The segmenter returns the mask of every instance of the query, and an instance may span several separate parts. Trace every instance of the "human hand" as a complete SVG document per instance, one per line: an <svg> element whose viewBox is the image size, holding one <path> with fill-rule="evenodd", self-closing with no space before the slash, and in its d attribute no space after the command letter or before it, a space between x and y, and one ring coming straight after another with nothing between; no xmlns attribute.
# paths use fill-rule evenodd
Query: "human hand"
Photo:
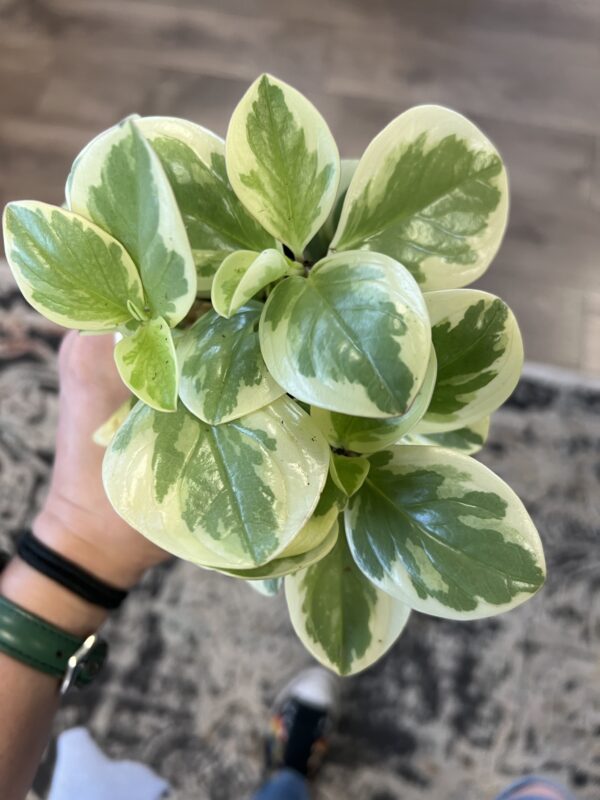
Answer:
<svg viewBox="0 0 600 800"><path fill-rule="evenodd" d="M92 434L130 395L119 378L113 359L114 340L111 335L83 336L71 331L64 338L59 355L60 398L55 461L49 493L42 509L33 526L34 534L51 547L110 584L124 588L132 587L148 568L168 558L168 554L151 543L120 518L109 503L103 487L101 474L104 449L92 441Z"/></svg>
<svg viewBox="0 0 600 800"><path fill-rule="evenodd" d="M70 331L64 338L59 355L60 397L55 461L48 496L32 527L35 536L51 548L102 580L118 588L128 589L137 583L147 569L169 558L169 554L155 546L133 529L116 514L105 495L101 475L104 449L92 441L92 434L125 400L129 394L119 378L113 359L114 342L111 335L85 336ZM104 610L91 607L16 558L1 576L2 592L33 612L70 629L95 629L105 616Z"/></svg>

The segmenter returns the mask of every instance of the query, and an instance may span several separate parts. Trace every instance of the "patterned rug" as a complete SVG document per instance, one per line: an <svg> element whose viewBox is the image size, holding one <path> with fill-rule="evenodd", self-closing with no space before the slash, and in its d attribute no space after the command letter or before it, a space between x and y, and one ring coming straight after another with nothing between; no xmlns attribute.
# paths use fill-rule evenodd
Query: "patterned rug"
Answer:
<svg viewBox="0 0 600 800"><path fill-rule="evenodd" d="M598 800L600 785L600 386L528 372L506 407L495 416L491 439L481 459L516 488L538 524L547 552L549 579L545 588L530 604L499 618L461 625L414 614L401 640L375 668L344 682L344 709L330 757L316 787L316 800L480 800L490 798L507 782L524 773L541 772L563 781L583 800ZM279 686L311 659L295 639L281 598L263 599L244 584L178 562L152 573L105 628L113 652L103 678L89 692L71 694L60 715L56 730L84 723L109 756L143 761L172 783L176 800L231 800L247 797L262 773L260 735L267 708ZM58 332L23 304L6 273L0 271L0 544L7 545L14 531L28 524L42 498L51 465L56 404L55 350ZM43 796L48 770L39 775L37 796Z"/></svg>

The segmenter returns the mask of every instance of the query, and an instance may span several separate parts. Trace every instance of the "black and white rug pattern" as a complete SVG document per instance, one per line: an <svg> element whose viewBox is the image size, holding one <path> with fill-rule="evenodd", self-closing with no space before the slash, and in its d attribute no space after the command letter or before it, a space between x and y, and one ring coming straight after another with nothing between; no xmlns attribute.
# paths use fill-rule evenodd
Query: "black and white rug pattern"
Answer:
<svg viewBox="0 0 600 800"><path fill-rule="evenodd" d="M319 800L490 800L506 783L525 773L542 773L563 781L583 800L600 798L600 385L528 371L508 404L495 415L490 442L480 458L514 486L535 518L546 547L549 575L546 587L534 600L508 615L473 623L448 622L414 614L403 637L380 663L367 672L344 682L342 715L328 761L314 790ZM149 576L104 629L111 646L110 664L96 686L67 698L56 729L85 724L107 755L146 762L172 784L174 800L231 800L248 797L262 776L261 734L269 705L279 687L311 659L293 636L283 598L265 599L240 582L175 562ZM23 304L6 271L0 273L0 545L8 545L17 530L27 525L42 500L52 460L56 399L55 350L60 333ZM39 775L36 797L43 796L48 770Z"/></svg>

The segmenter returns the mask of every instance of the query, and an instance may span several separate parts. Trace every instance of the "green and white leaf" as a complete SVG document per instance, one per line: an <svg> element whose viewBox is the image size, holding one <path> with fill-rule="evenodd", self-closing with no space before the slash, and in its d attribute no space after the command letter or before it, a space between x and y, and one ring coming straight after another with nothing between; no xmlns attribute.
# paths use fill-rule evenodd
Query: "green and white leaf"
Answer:
<svg viewBox="0 0 600 800"><path fill-rule="evenodd" d="M137 401L136 396L131 396L117 408L115 412L98 428L94 432L92 436L94 443L102 447L107 447L110 442L120 427L124 422Z"/></svg>
<svg viewBox="0 0 600 800"><path fill-rule="evenodd" d="M123 247L111 236L84 218L55 206L33 201L8 203L3 214L3 229L6 255L16 281L26 300L43 316L64 327L90 331L112 331L131 319L133 306L141 315L144 304L143 290L135 265Z"/></svg>
<svg viewBox="0 0 600 800"><path fill-rule="evenodd" d="M347 496L333 481L330 468L326 483L317 505L311 517L279 556L289 558L300 555L319 547L327 537L339 515L345 508L347 504Z"/></svg>
<svg viewBox="0 0 600 800"><path fill-rule="evenodd" d="M275 249L269 249L258 253L254 251L240 250L227 256L220 266L214 277L211 294L212 303L217 313L224 317L229 318L269 284L291 273L290 263L280 251Z"/></svg>
<svg viewBox="0 0 600 800"><path fill-rule="evenodd" d="M293 539L313 513L325 483L329 462L329 448L309 416L288 398L280 398L269 406L232 422L212 427L190 414L181 404L174 414L161 414L140 403L135 407L106 450L103 469L104 485L113 507L127 522L164 550L202 566L247 569L262 565L277 557Z"/></svg>
<svg viewBox="0 0 600 800"><path fill-rule="evenodd" d="M466 455L472 455L480 451L487 440L490 424L490 417L488 416L465 427L455 430L438 433L423 434L414 429L397 443L402 444L432 446L439 446L460 452Z"/></svg>
<svg viewBox="0 0 600 800"><path fill-rule="evenodd" d="M427 293L425 297L431 320L433 343L438 362L437 379L430 405L425 416L418 425L417 433L434 433L447 431L470 425L498 408L512 393L518 382L524 359L522 338L514 315L505 303L493 295L480 291L465 289Z"/></svg>
<svg viewBox="0 0 600 800"><path fill-rule="evenodd" d="M166 321L159 317L137 325L135 332L120 339L115 348L114 354L115 362L122 380L135 396L156 410L166 412L174 411L177 406L178 384L178 370L176 353L170 329Z"/></svg>
<svg viewBox="0 0 600 800"><path fill-rule="evenodd" d="M181 368L180 395L183 402L192 413L209 424L218 424L235 419L267 405L285 393L268 372L261 353L257 328L263 306L255 301L251 301L230 319L219 316L214 310L208 311L178 340L177 347Z"/></svg>
<svg viewBox="0 0 600 800"><path fill-rule="evenodd" d="M331 458L330 471L333 480L338 487L347 497L351 497L358 491L364 482L368 473L370 466L368 459L361 456L346 456L335 453L331 453Z"/></svg>
<svg viewBox="0 0 600 800"><path fill-rule="evenodd" d="M269 75L262 75L251 86L233 112L226 137L226 161L228 175L235 192L247 209L269 233L289 247L298 258L329 215L335 200L340 174L340 164L338 150L327 124L314 106L297 90Z"/></svg>
<svg viewBox="0 0 600 800"><path fill-rule="evenodd" d="M386 419L372 419L347 415L312 406L310 413L332 447L360 453L369 454L383 449L396 442L409 431L413 430L425 413L429 406L436 378L436 362L435 353L432 348L425 378L408 412L401 417L394 417Z"/></svg>
<svg viewBox="0 0 600 800"><path fill-rule="evenodd" d="M263 356L270 372L278 383L299 400L334 411L365 417L383 418L404 415L410 408L425 378L431 347L430 323L422 294L410 273L394 260L382 254L356 251L328 257L314 266L307 277L292 276L278 283L267 300L260 322L260 340Z"/></svg>
<svg viewBox="0 0 600 800"><path fill-rule="evenodd" d="M277 579L296 572L318 562L326 556L334 547L338 537L339 526L336 518L332 525L320 542L313 549L291 556L282 553L276 558L261 566L248 570L238 570L224 569L216 570L233 577L241 578L245 580L258 580Z"/></svg>
<svg viewBox="0 0 600 800"><path fill-rule="evenodd" d="M266 597L273 597L277 595L283 586L283 578L275 578L273 579L269 579L258 581L249 580L247 582L250 587L258 593Z"/></svg>
<svg viewBox="0 0 600 800"><path fill-rule="evenodd" d="M228 254L241 249L259 251L277 246L275 241L246 210L231 187L225 165L225 145L222 139L204 128L190 121L168 117L146 117L135 121L138 127L151 144L159 158L173 190L191 246L198 277L198 294L209 297L214 273Z"/></svg>
<svg viewBox="0 0 600 800"><path fill-rule="evenodd" d="M546 572L541 540L524 506L509 486L482 464L467 456L437 447L400 446L372 456L369 476L359 491L351 500L345 515L349 544L357 563L367 577L383 590L425 613L452 619L476 619L498 614L519 605L537 592L544 582Z"/></svg>
<svg viewBox="0 0 600 800"><path fill-rule="evenodd" d="M351 675L367 668L380 658L399 637L410 615L410 608L404 603L381 591L363 575L354 562L342 530L333 549L325 558L314 565L285 578L285 592L292 625L304 645L319 662L341 675Z"/></svg>
<svg viewBox="0 0 600 800"><path fill-rule="evenodd" d="M334 203L331 212L319 230L307 246L305 252L306 257L314 263L326 256L338 225L346 193L358 164L358 159L341 159L340 179Z"/></svg>
<svg viewBox="0 0 600 800"><path fill-rule="evenodd" d="M97 136L75 160L67 182L67 202L71 209L94 222L117 239L126 249L138 267L149 306L154 315L162 317L172 326L182 321L196 297L196 271L188 238L172 189L158 157L131 118Z"/></svg>
<svg viewBox="0 0 600 800"><path fill-rule="evenodd" d="M501 243L508 217L508 180L501 158L493 145L474 124L459 114L441 106L427 105L412 108L395 119L371 142L360 161L346 195L338 229L331 244L332 251L366 249L387 254L404 264L413 274L424 290L462 287L480 277L492 261Z"/></svg>

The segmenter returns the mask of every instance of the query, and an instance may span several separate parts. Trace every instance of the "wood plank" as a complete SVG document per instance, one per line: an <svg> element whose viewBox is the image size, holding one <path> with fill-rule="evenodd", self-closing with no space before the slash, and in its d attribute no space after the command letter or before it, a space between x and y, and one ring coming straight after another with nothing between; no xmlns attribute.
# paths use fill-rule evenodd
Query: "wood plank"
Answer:
<svg viewBox="0 0 600 800"><path fill-rule="evenodd" d="M501 31L530 30L533 35L556 35L579 42L597 40L600 20L597 0L572 0L568 4L557 0L487 0L404 0L372 0L367 4L362 0L311 0L283 3L279 0L203 0L202 7L242 16L267 17L278 16L297 21L310 21L317 24L332 23L336 25L385 29L391 24L417 24L424 35L433 28L468 27ZM149 3L170 7L170 0L133 0L146 7ZM178 6L192 7L197 5L197 0L178 0Z"/></svg>
<svg viewBox="0 0 600 800"><path fill-rule="evenodd" d="M39 47L32 48L28 42L25 46L14 41L0 30L0 74L2 97L1 104L2 114L27 114L36 108L52 71L52 64L54 57L53 49L50 43L41 42Z"/></svg>
<svg viewBox="0 0 600 800"><path fill-rule="evenodd" d="M262 72L267 71L294 82L297 87L308 92L321 84L328 52L328 31L307 22L293 23L279 16L268 18L240 17L200 7L145 5L126 0L57 0L52 5L52 16L31 14L30 18L20 17L12 23L12 39L30 39L34 35L46 42L56 40L56 30L60 29L60 49L69 54L73 65L88 61L103 69L109 59L115 63L140 65L151 69L158 68L176 69L194 74L237 77L249 82Z"/></svg>
<svg viewBox="0 0 600 800"><path fill-rule="evenodd" d="M71 164L75 156L95 132L89 129L79 130L58 125L46 125L40 126L39 122L2 118L0 122L0 203L3 207L6 202L15 199L32 199L59 204L64 201L64 185Z"/></svg>
<svg viewBox="0 0 600 800"><path fill-rule="evenodd" d="M502 118L558 129L596 134L600 126L600 106L598 94L598 77L600 73L600 49L596 40L578 42L550 36L535 36L528 30L510 32L482 29L431 30L425 36L415 27L399 25L396 30L335 28L330 41L331 60L325 88L331 93L393 100L408 105L433 102L451 106L470 114L488 114L495 108Z"/></svg>
<svg viewBox="0 0 600 800"><path fill-rule="evenodd" d="M72 70L69 54L57 58L52 75L41 98L39 116L46 121L83 126L99 131L130 114L179 116L196 121L223 136L232 111L247 87L247 82L236 78L210 76L154 67L150 68L136 64L124 64L111 60L100 73L94 61L83 61L78 70ZM89 86L94 85L94 92L90 93Z"/></svg>
<svg viewBox="0 0 600 800"><path fill-rule="evenodd" d="M536 205L518 196L513 196L509 228L498 259L517 281L524 274L538 281L538 292L548 283L558 286L595 289L600 287L600 273L598 259L600 244L600 231L597 212L590 208L571 208L565 203L562 209L558 203L550 209L540 204Z"/></svg>

